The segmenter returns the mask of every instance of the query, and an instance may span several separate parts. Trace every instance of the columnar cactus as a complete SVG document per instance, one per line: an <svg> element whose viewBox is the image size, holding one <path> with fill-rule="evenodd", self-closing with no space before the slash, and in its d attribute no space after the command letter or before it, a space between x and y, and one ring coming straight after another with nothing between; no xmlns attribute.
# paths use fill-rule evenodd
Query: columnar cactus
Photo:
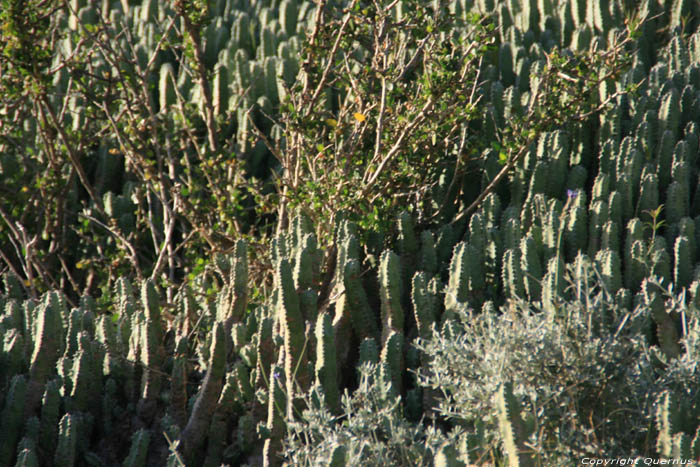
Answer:
<svg viewBox="0 0 700 467"><path fill-rule="evenodd" d="M146 430L142 429L133 433L131 439L132 441L128 456L126 458L123 463L123 467L142 467L146 465L149 444L150 442L150 433Z"/></svg>
<svg viewBox="0 0 700 467"><path fill-rule="evenodd" d="M248 301L248 274L247 245L244 240L239 239L234 246L233 256L231 266L228 286L225 290L231 295L224 302L224 306L217 309L217 319L223 323L225 332L229 335L233 323L237 323L243 320Z"/></svg>
<svg viewBox="0 0 700 467"><path fill-rule="evenodd" d="M377 364L379 361L379 351L375 339L371 338L367 338L362 341L359 349L358 368L364 364Z"/></svg>
<svg viewBox="0 0 700 467"><path fill-rule="evenodd" d="M503 444L504 452L508 460L508 465L512 467L524 466L523 467L534 465L532 459L525 453L526 449L524 444L528 436L523 420L521 419L519 403L513 394L512 383L505 383L500 386L496 395L496 408L498 424Z"/></svg>
<svg viewBox="0 0 700 467"><path fill-rule="evenodd" d="M77 444L78 438L78 417L69 413L63 416L60 421L59 426L58 442L56 448L54 459L54 465L62 467L64 466L69 467L75 465L76 459Z"/></svg>
<svg viewBox="0 0 700 467"><path fill-rule="evenodd" d="M40 445L48 447L55 446L57 442L61 399L60 392L60 386L59 382L55 380L51 380L46 384L42 402L40 425L39 441Z"/></svg>
<svg viewBox="0 0 700 467"><path fill-rule="evenodd" d="M143 318L138 327L140 340L138 347L140 351L138 353L142 364L141 399L139 403L139 411L148 418L151 414L157 397L160 392L161 384L161 366L164 358L162 344L163 334L158 293L152 280L148 279L142 283L142 302L144 307Z"/></svg>
<svg viewBox="0 0 700 467"><path fill-rule="evenodd" d="M31 415L38 406L44 391L44 387L56 364L60 347L59 343L63 335L63 330L61 314L61 302L57 292L51 292L45 296L43 305L39 313L34 341L34 348L31 359L30 376L26 394L25 409L27 414Z"/></svg>
<svg viewBox="0 0 700 467"><path fill-rule="evenodd" d="M680 355L681 351L678 334L675 321L672 316L665 308L664 303L657 286L645 279L642 288L644 295L644 302L657 326L657 335L661 349L668 358L674 358Z"/></svg>
<svg viewBox="0 0 700 467"><path fill-rule="evenodd" d="M421 243L419 263L419 269L432 275L438 272L438 255L435 244L435 240L432 232L426 230L421 233Z"/></svg>
<svg viewBox="0 0 700 467"><path fill-rule="evenodd" d="M674 149L676 143L676 139L670 130L667 129L661 132L661 136L657 151L657 173L659 180L660 189L665 189L669 184L671 180L671 173Z"/></svg>
<svg viewBox="0 0 700 467"><path fill-rule="evenodd" d="M326 404L332 413L338 413L340 406L340 394L338 386L338 378L337 363L335 347L335 338L332 325L332 319L329 313L322 313L317 318L315 331L316 343L316 360L315 365L316 381L323 389Z"/></svg>
<svg viewBox="0 0 700 467"><path fill-rule="evenodd" d="M23 418L24 410L23 403L26 397L28 385L24 375L17 375L12 378L10 384L9 391L6 397L4 408L0 414L0 465L9 465L15 454L15 448L20 437L23 423Z"/></svg>
<svg viewBox="0 0 700 467"><path fill-rule="evenodd" d="M388 368L393 388L397 395L401 394L403 386L402 382L404 369L404 338L403 334L392 330L387 338L382 350L380 357L380 362Z"/></svg>
<svg viewBox="0 0 700 467"><path fill-rule="evenodd" d="M677 288L688 287L692 281L693 267L692 257L689 238L685 236L678 236L675 242L674 249L674 283Z"/></svg>
<svg viewBox="0 0 700 467"><path fill-rule="evenodd" d="M619 227L617 223L612 221L608 221L604 225L601 236L601 249L609 249L618 252L620 251L620 236Z"/></svg>
<svg viewBox="0 0 700 467"><path fill-rule="evenodd" d="M531 234L523 237L520 243L520 251L521 269L523 273L524 288L530 301L539 301L541 296L541 283L543 272L542 264L535 241Z"/></svg>
<svg viewBox="0 0 700 467"><path fill-rule="evenodd" d="M401 282L400 259L392 250L386 250L381 254L379 269L379 278L381 305L382 325L382 343L385 343L391 331L403 332L404 322L404 312L401 303Z"/></svg>
<svg viewBox="0 0 700 467"><path fill-rule="evenodd" d="M666 390L657 397L655 416L658 434L656 447L659 454L668 458L673 455L673 436L679 431L679 421L680 415L678 412L678 405L670 391Z"/></svg>
<svg viewBox="0 0 700 467"><path fill-rule="evenodd" d="M596 256L597 261L600 263L603 282L609 294L614 295L622 286L621 263L618 251L605 249L607 250L601 250Z"/></svg>
<svg viewBox="0 0 700 467"><path fill-rule="evenodd" d="M589 214L588 254L590 256L594 256L599 249L600 249L602 232L603 227L609 218L609 209L607 201L593 201Z"/></svg>
<svg viewBox="0 0 700 467"><path fill-rule="evenodd" d="M273 319L266 317L259 322L259 327L256 351L256 363L257 367L255 384L256 388L266 387L266 380L270 377L267 373L275 359L275 346L273 340Z"/></svg>
<svg viewBox="0 0 700 467"><path fill-rule="evenodd" d="M399 238L399 251L403 258L404 254L409 257L415 256L418 250L418 242L414 230L413 221L410 214L405 211L398 216Z"/></svg>
<svg viewBox="0 0 700 467"><path fill-rule="evenodd" d="M203 442L208 434L208 429L221 392L226 363L225 346L226 339L222 322L217 322L214 327L210 351L209 366L189 419L181 435L181 444L185 458L188 459Z"/></svg>
<svg viewBox="0 0 700 467"><path fill-rule="evenodd" d="M165 63L160 67L159 86L158 88L159 92L159 110L164 113L168 112L168 109L176 103L176 85L174 69L171 63Z"/></svg>
<svg viewBox="0 0 700 467"><path fill-rule="evenodd" d="M170 381L170 406L168 411L176 423L181 429L185 427L187 419L187 353L188 341L187 336L179 336L176 341L175 345L173 362Z"/></svg>
<svg viewBox="0 0 700 467"><path fill-rule="evenodd" d="M306 392L310 385L310 377L307 366L308 347L305 334L305 324L300 309L299 298L295 289L291 267L287 259L282 259L278 264L276 270L276 283L279 295L277 314L283 333L285 356L284 365L288 396L291 398L298 393L297 384L302 392ZM289 404L289 415L291 419L293 404Z"/></svg>
<svg viewBox="0 0 700 467"><path fill-rule="evenodd" d="M371 337L378 337L378 331L376 319L369 305L366 294L360 279L360 265L358 260L354 259L346 262L344 266L343 282L344 284L347 303L355 332L360 339Z"/></svg>
<svg viewBox="0 0 700 467"><path fill-rule="evenodd" d="M637 213L639 214L656 209L659 205L659 183L657 175L654 173L648 173L643 176L641 181L639 199L637 205Z"/></svg>
<svg viewBox="0 0 700 467"><path fill-rule="evenodd" d="M99 399L98 397L101 393L102 373L100 368L96 365L94 350L92 349L88 340L84 335L79 342L79 349L73 359L73 364L71 373L72 385L70 404L70 409L82 412L89 412L96 413L99 406Z"/></svg>
<svg viewBox="0 0 700 467"><path fill-rule="evenodd" d="M569 259L573 259L579 251L584 251L588 243L588 209L581 203L576 202L568 214L567 218L566 229L564 235L567 257ZM579 193L578 196L583 198L583 193Z"/></svg>
<svg viewBox="0 0 700 467"><path fill-rule="evenodd" d="M419 337L426 340L430 337L432 327L435 322L437 313L437 297L429 291L427 276L425 272L417 272L414 276L412 280L411 299L418 331Z"/></svg>
<svg viewBox="0 0 700 467"><path fill-rule="evenodd" d="M470 265L468 262L467 243L461 242L455 246L453 255L449 270L449 281L447 289L445 293L445 310L452 311L467 301L469 291L468 286L468 281L469 273L468 268Z"/></svg>
<svg viewBox="0 0 700 467"><path fill-rule="evenodd" d="M267 437L264 444L263 451L263 462L265 467L274 467L282 464L282 460L279 455L282 445L282 438L286 430L286 415L289 411L287 407L290 403L284 391L284 369L278 365L274 365L270 368L269 377L268 416L266 425Z"/></svg>
<svg viewBox="0 0 700 467"><path fill-rule="evenodd" d="M525 296L525 291L523 279L523 273L521 266L520 249L507 249L504 254L503 259L502 278L504 290L506 290L509 296L513 298L521 298Z"/></svg>

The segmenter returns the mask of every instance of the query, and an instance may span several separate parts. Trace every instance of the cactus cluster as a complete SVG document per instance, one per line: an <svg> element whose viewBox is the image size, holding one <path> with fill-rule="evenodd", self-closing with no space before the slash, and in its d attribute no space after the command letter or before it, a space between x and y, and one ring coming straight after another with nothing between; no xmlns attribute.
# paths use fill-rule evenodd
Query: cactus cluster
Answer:
<svg viewBox="0 0 700 467"><path fill-rule="evenodd" d="M88 296L72 307L59 291L26 299L21 281L11 272L5 273L0 305L0 465L138 465L242 464L260 452L265 465L283 465L285 442L311 403L326 407L333 418L344 413L344 392L362 384L365 366L374 368L370 378L410 421L434 416L436 393L420 385L415 369L430 371L431 357L414 345L447 336L457 340L472 331L459 317L510 307L525 300L538 306L548 323L563 316L568 302L596 292L615 303L615 310L588 317L590 329L603 328L620 309L629 314L618 330L607 333L612 341L626 325L645 330L645 344L658 349L659 368L692 353L689 324L699 307L700 191L699 187L700 57L699 9L691 1L677 0L666 9L651 0L641 2L638 14L648 18L630 50L632 62L621 83L602 79L590 99L602 111L579 122L537 135L507 181L488 194L470 217L456 215L474 202L473 190L486 187L501 169L500 152L489 147L481 153L480 171L453 183L462 167L440 166L438 182L427 189L435 216L427 219L416 205L401 212L390 231L368 233L339 214L331 246L320 246L314 223L300 211L268 244L272 282L251 285L247 242L237 239L230 256L212 259L216 285L196 277L165 304L155 280L117 280L106 313ZM278 111L302 66L299 55L318 11L313 1L211 1L201 33L204 65L211 76L213 109L251 173L261 173L277 164L261 143L251 144L251 120L279 145L284 138L267 117ZM625 2L477 1L452 0L446 9L464 22L472 12L494 12L498 39L485 58L475 92L489 102L480 124L495 142L511 120L520 119L532 101L554 48L570 56L614 43L624 21ZM171 6L148 0L139 3L104 2L105 8L74 0L70 16L62 19L70 30L96 22L100 13L139 38L126 72L144 76L157 113L174 112L181 98L204 112L207 94L188 68L179 65L172 51L160 49L158 24L172 15ZM485 440L481 425L474 423L465 439L492 446L507 465L534 465L527 444L535 429L521 411L516 387L506 382L493 395L492 412L483 417L496 427L500 443ZM117 186L125 162L110 142L97 147L91 163L107 223L119 236L136 236L139 191ZM696 458L700 453L696 402L670 390L656 398L656 448L660 456ZM435 465L464 465L474 450L454 442L432 453ZM72 130L78 132L86 123L84 104L77 96L66 102ZM329 465L344 465L354 453L337 444L327 458ZM70 78L60 69L52 80L58 92L69 92ZM0 153L0 174L14 174L21 170ZM571 269L596 277L572 285ZM684 295L683 304L667 293L669 283ZM400 1L394 6L396 19L409 14ZM106 73L111 65L95 62L95 69ZM326 96L329 111L338 96ZM70 37L61 46L70 51Z"/></svg>

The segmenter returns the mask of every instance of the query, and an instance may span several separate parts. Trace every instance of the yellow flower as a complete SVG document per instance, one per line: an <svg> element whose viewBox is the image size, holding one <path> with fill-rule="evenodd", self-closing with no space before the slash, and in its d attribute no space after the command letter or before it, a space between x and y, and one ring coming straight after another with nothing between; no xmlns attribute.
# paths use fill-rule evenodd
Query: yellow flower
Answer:
<svg viewBox="0 0 700 467"><path fill-rule="evenodd" d="M366 119L366 118L362 113L356 112L353 116L360 123L365 121Z"/></svg>

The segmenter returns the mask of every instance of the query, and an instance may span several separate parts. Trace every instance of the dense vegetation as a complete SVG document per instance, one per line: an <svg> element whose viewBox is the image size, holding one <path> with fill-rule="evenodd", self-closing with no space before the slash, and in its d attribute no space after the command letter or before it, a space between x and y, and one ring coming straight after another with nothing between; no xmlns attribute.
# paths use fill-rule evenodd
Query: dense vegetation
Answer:
<svg viewBox="0 0 700 467"><path fill-rule="evenodd" d="M700 172L700 7L693 1L480 0L422 1L259 0L173 1L0 0L0 355L0 465L381 465L569 465L585 457L645 457L687 460L700 458Z"/></svg>

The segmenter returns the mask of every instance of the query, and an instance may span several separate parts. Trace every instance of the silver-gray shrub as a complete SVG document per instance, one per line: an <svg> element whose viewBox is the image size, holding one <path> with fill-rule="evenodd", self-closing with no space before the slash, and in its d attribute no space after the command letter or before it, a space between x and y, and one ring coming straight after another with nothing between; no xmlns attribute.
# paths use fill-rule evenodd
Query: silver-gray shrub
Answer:
<svg viewBox="0 0 700 467"><path fill-rule="evenodd" d="M288 434L285 441L284 458L290 465L301 466L336 465L361 465L432 466L432 460L442 445L448 442L448 437L435 427L408 421L403 415L401 400L392 386L390 373L379 364L366 363L359 366L359 386L350 396L347 391L342 399L341 414L335 417L324 403L318 403L324 399L319 386L313 388L306 400L307 406L297 421L288 423ZM338 456L338 447L343 447L341 464L331 463Z"/></svg>
<svg viewBox="0 0 700 467"><path fill-rule="evenodd" d="M512 299L497 312L476 313L468 310L459 310L454 321L436 330L431 339L419 341L418 347L425 353L429 362L420 373L420 384L438 394L435 410L444 419L474 435L485 427L479 446L468 447L470 459L499 454L501 441L498 427L495 395L502 384L512 382L525 424L531 426L527 447L535 465L568 465L573 459L602 452L609 456L652 455L656 453L655 405L663 391L669 391L692 412L697 412L700 376L697 364L700 353L700 312L684 295L662 287L667 311L682 317L683 336L680 343L684 350L679 358L669 360L654 343L651 312L641 299L631 311L620 307L613 296L605 292L599 268L582 255L566 268L567 290L547 309L520 299ZM678 427L692 438L697 427L693 426Z"/></svg>

